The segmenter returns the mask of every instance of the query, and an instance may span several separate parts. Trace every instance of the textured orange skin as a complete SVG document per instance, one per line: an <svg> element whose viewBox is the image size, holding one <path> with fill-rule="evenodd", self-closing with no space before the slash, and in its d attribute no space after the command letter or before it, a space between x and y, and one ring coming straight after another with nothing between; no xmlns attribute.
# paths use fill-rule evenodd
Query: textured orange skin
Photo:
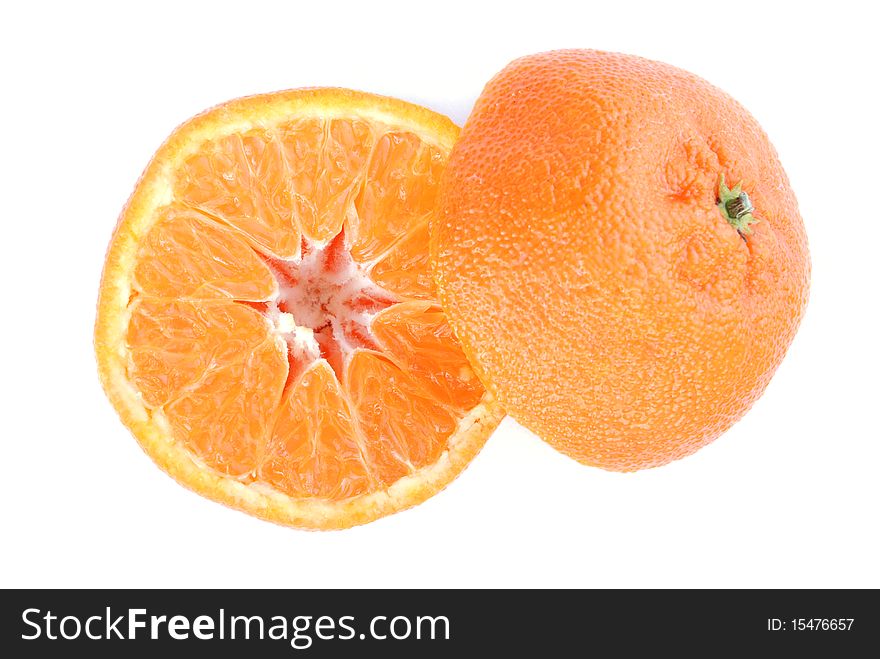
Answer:
<svg viewBox="0 0 880 659"><path fill-rule="evenodd" d="M737 421L763 392L796 333L807 303L810 267L806 236L795 197L774 149L755 119L731 97L694 75L668 65L630 56L581 49L531 55L512 62L485 87L452 153L441 188L438 214L431 231L434 271L445 311L479 377L513 417L576 461L612 470L629 471L666 464L710 443ZM752 235L740 236L715 205L721 174L731 187L740 181L756 208Z"/></svg>

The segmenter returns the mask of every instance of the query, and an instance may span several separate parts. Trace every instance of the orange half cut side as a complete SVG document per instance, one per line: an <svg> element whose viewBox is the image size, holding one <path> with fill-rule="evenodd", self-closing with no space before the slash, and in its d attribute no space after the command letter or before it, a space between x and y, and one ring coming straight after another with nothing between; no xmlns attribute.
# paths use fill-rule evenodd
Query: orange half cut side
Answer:
<svg viewBox="0 0 880 659"><path fill-rule="evenodd" d="M95 338L100 377L110 400L147 453L178 482L214 500L277 523L312 529L346 528L417 504L447 485L473 458L503 415L470 368L437 303L428 260L428 228L439 180L459 130L447 118L403 101L340 89L307 89L261 95L228 102L191 119L175 131L152 159L122 214L111 241L100 290Z"/></svg>

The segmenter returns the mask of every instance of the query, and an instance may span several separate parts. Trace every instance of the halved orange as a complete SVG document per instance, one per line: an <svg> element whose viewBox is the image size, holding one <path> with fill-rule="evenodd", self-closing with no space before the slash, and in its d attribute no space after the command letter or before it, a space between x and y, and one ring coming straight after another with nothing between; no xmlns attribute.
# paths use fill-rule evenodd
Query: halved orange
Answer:
<svg viewBox="0 0 880 659"><path fill-rule="evenodd" d="M440 176L459 129L446 118L403 101L340 89L307 89L261 95L228 102L191 119L175 131L152 159L122 214L111 241L100 291L95 342L101 380L110 399L146 452L180 483L210 498L277 523L316 529L341 528L363 523L421 502L451 481L471 461L503 414L472 372L438 305L428 262L428 228Z"/></svg>

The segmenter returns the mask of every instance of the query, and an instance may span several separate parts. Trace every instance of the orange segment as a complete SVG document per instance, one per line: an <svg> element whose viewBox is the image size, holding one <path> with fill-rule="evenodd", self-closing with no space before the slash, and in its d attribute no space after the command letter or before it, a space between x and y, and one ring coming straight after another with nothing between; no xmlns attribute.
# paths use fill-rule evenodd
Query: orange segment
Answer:
<svg viewBox="0 0 880 659"><path fill-rule="evenodd" d="M158 407L179 396L183 390L202 378L211 369L239 362L268 340L266 320L257 312L247 307L229 302L212 302L170 301L147 298L136 303L129 322L126 342L131 358L130 377L147 404ZM282 369L286 377L286 361Z"/></svg>
<svg viewBox="0 0 880 659"><path fill-rule="evenodd" d="M275 281L266 265L253 251L242 236L209 220L198 212L179 205L165 207L157 211L158 219L140 247L134 273L135 289L147 296L193 298L232 298L251 301L268 300L276 291Z"/></svg>
<svg viewBox="0 0 880 659"><path fill-rule="evenodd" d="M198 154L188 158L177 174L174 187L175 196L185 203L217 217L248 234L258 246L279 257L294 257L299 253L300 233L293 211L293 192L281 146L269 130L253 130L246 133L228 135L201 145Z"/></svg>
<svg viewBox="0 0 880 659"><path fill-rule="evenodd" d="M324 142L325 122L320 116L300 119L282 124L277 131L277 138L283 152L288 176L293 194L293 206L299 229L305 236L313 238L318 231L320 216L316 208L315 197L316 181L321 165L321 152Z"/></svg>
<svg viewBox="0 0 880 659"><path fill-rule="evenodd" d="M436 399L453 408L463 410L472 408L483 396L483 388L462 352L442 311L431 303L421 302L408 302L395 305L385 310L374 319L372 329L376 337L396 363L418 380L427 392Z"/></svg>
<svg viewBox="0 0 880 659"><path fill-rule="evenodd" d="M346 382L360 430L364 438L367 457L377 478L388 485L409 473L436 461L447 445L445 440L455 429L458 420L454 415L426 392L414 378L378 354L360 350L351 359L347 372Z"/></svg>
<svg viewBox="0 0 880 659"><path fill-rule="evenodd" d="M325 361L315 363L292 388L282 405L267 448L267 457L259 471L259 479L292 496L320 497L342 499L367 493L372 489L372 484L344 396L333 372Z"/></svg>
<svg viewBox="0 0 880 659"><path fill-rule="evenodd" d="M373 267L370 272L372 280L387 290L407 298L430 300L436 299L436 292L428 257L429 233L429 224L426 220L420 224L388 251Z"/></svg>
<svg viewBox="0 0 880 659"><path fill-rule="evenodd" d="M233 476L243 476L251 473L262 463L268 433L271 428L271 420L278 406L287 373L287 366L284 354L273 341L267 341L251 351L240 352L233 358L224 359L222 367L211 366L202 377L164 409L176 437L211 468Z"/></svg>
<svg viewBox="0 0 880 659"><path fill-rule="evenodd" d="M352 119L334 119L326 121L310 119L285 126L279 133L292 178L297 214L303 235L315 242L327 242L339 233L345 218L353 209L354 200L364 175L364 166L375 140L369 123Z"/></svg>
<svg viewBox="0 0 880 659"><path fill-rule="evenodd" d="M356 202L357 218L354 223L352 254L356 260L371 261L392 245L394 241L431 212L434 207L440 177L447 157L436 148L426 144L415 135L408 132L392 131L380 136L371 156L363 189Z"/></svg>

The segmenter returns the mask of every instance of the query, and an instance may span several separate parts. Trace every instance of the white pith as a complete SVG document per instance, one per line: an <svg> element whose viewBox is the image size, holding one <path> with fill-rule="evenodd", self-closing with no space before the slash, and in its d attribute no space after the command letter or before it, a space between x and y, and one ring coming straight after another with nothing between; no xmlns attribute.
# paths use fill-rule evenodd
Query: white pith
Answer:
<svg viewBox="0 0 880 659"><path fill-rule="evenodd" d="M267 315L277 336L285 341L293 358L305 368L322 358L321 348L315 333L329 328L344 365L358 348L371 347L352 339L344 329L352 323L371 341L376 342L370 326L378 311L356 310L346 303L363 295L387 301L383 308L398 301L396 296L379 286L370 278L367 268L353 260L347 245L341 249L333 247L334 241L323 243L306 241L302 255L295 260L273 261L267 264L277 281L277 294L267 304ZM335 268L327 268L328 253L335 248Z"/></svg>

